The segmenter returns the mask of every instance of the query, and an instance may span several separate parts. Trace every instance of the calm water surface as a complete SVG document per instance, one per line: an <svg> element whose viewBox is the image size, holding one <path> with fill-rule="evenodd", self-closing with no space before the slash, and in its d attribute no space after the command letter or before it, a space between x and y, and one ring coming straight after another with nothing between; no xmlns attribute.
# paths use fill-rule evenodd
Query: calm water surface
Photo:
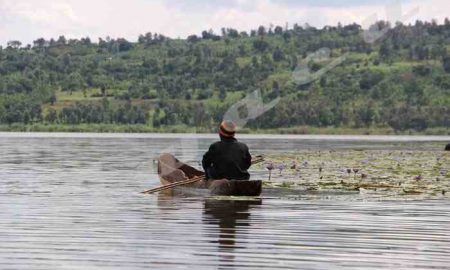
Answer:
<svg viewBox="0 0 450 270"><path fill-rule="evenodd" d="M265 191L260 199L242 201L190 196L140 195L140 191L159 184L153 161L161 152L170 152L196 166L203 152L217 138L212 135L172 135L26 134L0 133L0 269L255 269L450 269L450 200L404 201L377 201L358 194L331 194L282 196L273 191ZM411 137L263 136L242 136L254 153L280 153L309 149L434 149L439 152L449 137ZM265 177L265 173L253 171L255 177Z"/></svg>

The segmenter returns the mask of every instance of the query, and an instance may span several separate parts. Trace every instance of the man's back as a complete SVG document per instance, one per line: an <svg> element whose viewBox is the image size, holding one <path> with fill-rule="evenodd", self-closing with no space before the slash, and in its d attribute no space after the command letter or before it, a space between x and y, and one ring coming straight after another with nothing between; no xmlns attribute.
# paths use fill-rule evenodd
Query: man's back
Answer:
<svg viewBox="0 0 450 270"><path fill-rule="evenodd" d="M250 176L247 170L251 164L251 156L247 146L243 143L238 142L235 138L227 138L221 137L221 141L212 144L203 157L202 165L210 178L219 179L223 179L248 180Z"/></svg>

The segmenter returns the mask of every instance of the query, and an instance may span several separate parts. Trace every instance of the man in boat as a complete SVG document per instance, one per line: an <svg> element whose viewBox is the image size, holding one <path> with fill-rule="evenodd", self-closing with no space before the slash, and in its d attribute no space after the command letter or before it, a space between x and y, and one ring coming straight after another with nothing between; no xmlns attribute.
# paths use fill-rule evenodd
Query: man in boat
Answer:
<svg viewBox="0 0 450 270"><path fill-rule="evenodd" d="M250 176L247 170L250 168L252 158L249 152L247 145L238 141L235 137L236 129L236 125L231 121L223 121L219 127L219 131L220 141L213 143L203 157L202 164L207 179L218 179L241 180L248 180Z"/></svg>

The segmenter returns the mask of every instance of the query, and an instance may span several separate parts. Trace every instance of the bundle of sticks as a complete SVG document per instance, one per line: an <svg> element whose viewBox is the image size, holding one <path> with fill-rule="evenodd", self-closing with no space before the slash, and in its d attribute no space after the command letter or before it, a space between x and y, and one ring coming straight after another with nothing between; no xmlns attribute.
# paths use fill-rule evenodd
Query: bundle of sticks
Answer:
<svg viewBox="0 0 450 270"><path fill-rule="evenodd" d="M140 192L143 194L150 194L173 188L180 186L191 184L200 181L205 180L206 175L201 175L203 176L198 176L193 178L182 181L176 182L170 184L164 185ZM264 160L263 156L256 156L252 161L252 165L263 162Z"/></svg>

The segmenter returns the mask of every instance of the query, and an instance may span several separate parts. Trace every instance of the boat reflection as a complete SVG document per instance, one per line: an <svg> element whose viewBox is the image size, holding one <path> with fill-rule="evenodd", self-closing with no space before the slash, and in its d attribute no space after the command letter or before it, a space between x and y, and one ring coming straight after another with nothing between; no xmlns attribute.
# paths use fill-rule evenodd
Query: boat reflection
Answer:
<svg viewBox="0 0 450 270"><path fill-rule="evenodd" d="M212 256L217 257L212 260L219 263L216 268L221 269L229 269L240 268L235 262L235 255L248 246L247 240L249 228L251 224L251 216L252 210L262 205L262 199L258 198L249 198L249 199L225 197L216 197L188 196L182 192L172 191L174 192L159 192L157 199L157 203L161 216L165 213L169 213L173 214L173 210L180 211L189 207L192 209L197 209L199 203L203 203L203 212L201 220L204 229L203 233L210 244L218 248L217 252L212 253L209 251L205 253L201 252L195 254L195 255L208 257Z"/></svg>
<svg viewBox="0 0 450 270"><path fill-rule="evenodd" d="M209 242L218 244L219 264L221 269L234 267L234 253L236 249L242 248L246 245L239 245L240 240L245 239L245 235L248 230L244 228L250 226L251 209L256 206L263 204L261 199L244 200L206 199L204 203L204 209L203 220L204 224L217 225L217 227L208 227L208 234L217 234L216 240Z"/></svg>

